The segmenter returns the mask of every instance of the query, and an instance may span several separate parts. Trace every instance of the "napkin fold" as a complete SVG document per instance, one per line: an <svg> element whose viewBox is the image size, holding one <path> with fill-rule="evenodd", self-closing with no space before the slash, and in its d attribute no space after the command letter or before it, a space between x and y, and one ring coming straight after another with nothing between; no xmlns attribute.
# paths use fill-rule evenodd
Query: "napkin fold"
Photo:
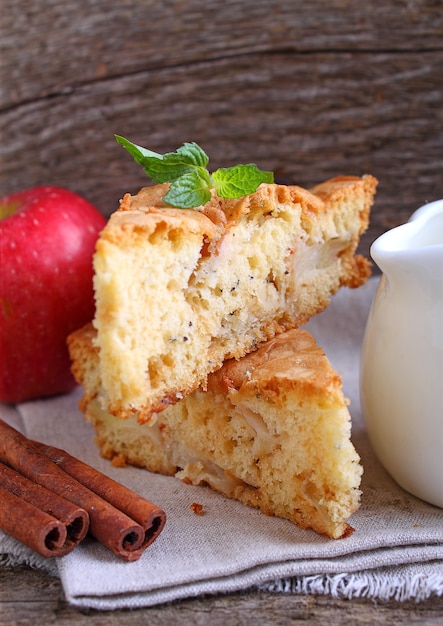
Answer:
<svg viewBox="0 0 443 626"><path fill-rule="evenodd" d="M156 503L166 511L167 523L162 533L137 562L131 563L122 561L93 539L88 538L70 554L58 559L43 559L0 530L0 564L26 563L60 577L67 601L75 606L103 610L143 607L195 596L257 588L278 592L329 594L339 597L363 597L420 601L443 593L443 510L423 502L401 489L381 467L371 448L360 412L359 395L359 370L360 348L368 312L377 284L377 278L371 278L366 285L356 290L341 289L334 297L328 309L311 320L307 326L343 380L345 394L350 398L354 445L361 457L364 470L361 507L349 520L355 531L350 537L335 541L297 527L285 520L270 517L214 492L208 488L185 485L175 478L156 475L134 467L116 468L98 455L92 427L85 422L78 408L81 390L46 400L29 402L13 407L0 405L0 417L29 437L63 449ZM191 508L193 502L203 504L204 515L196 515Z"/></svg>

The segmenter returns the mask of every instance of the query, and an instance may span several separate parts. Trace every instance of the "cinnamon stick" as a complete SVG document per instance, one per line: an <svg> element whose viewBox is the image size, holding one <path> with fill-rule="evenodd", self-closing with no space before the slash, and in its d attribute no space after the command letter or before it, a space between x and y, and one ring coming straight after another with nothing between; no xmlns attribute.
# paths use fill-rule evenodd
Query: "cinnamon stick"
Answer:
<svg viewBox="0 0 443 626"><path fill-rule="evenodd" d="M56 557L65 555L76 545L72 542L68 544L66 540L67 535L65 526L58 520L19 497L7 489L0 486L0 526L4 531L32 549L43 557Z"/></svg>
<svg viewBox="0 0 443 626"><path fill-rule="evenodd" d="M144 540L138 550L142 551L155 540L162 530L166 521L166 516L164 511L156 505L142 497L133 491L64 451L57 448L33 441L37 448L68 474L80 482L92 491L136 521L144 530Z"/></svg>
<svg viewBox="0 0 443 626"><path fill-rule="evenodd" d="M4 422L0 419L0 460L9 465L30 479L85 509L89 515L90 521L89 532L99 541L119 556L129 561L137 560L141 555L145 541L145 529L120 510L89 489L64 471L38 448L36 444ZM94 469L86 465L84 469L86 477Z"/></svg>
<svg viewBox="0 0 443 626"><path fill-rule="evenodd" d="M67 553L83 540L87 533L89 526L89 517L86 511L58 495L31 481L16 471L0 462L0 484L3 489L18 497L59 521L65 528L63 543L59 547L57 556ZM9 517L16 523L17 519L23 519L22 512L14 508L9 511ZM28 527L33 524L32 520L27 520Z"/></svg>

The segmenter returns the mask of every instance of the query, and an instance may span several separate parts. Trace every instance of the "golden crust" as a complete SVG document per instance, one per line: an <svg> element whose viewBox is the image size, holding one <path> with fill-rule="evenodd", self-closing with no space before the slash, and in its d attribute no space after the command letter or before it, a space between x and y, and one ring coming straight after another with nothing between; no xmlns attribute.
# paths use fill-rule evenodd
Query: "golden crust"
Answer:
<svg viewBox="0 0 443 626"><path fill-rule="evenodd" d="M213 222L201 212L189 209L186 213L180 209L152 207L148 205L142 210L136 207L144 200L144 194L140 192L140 196L130 197L130 202L124 210L119 210L112 214L101 237L98 241L99 245L104 239L113 243L124 243L130 237L139 237L145 239L157 231L164 229L175 230L192 234L198 234L213 239L216 235L217 229Z"/></svg>
<svg viewBox="0 0 443 626"><path fill-rule="evenodd" d="M240 393L259 394L265 399L270 398L274 401L295 386L312 401L317 397L324 399L326 395L341 394L342 381L330 364L323 350L318 346L310 333L303 329L294 329L281 334L263 344L255 351L238 360L232 359L225 362L220 370L209 375L207 389L221 394L233 390Z"/></svg>
<svg viewBox="0 0 443 626"><path fill-rule="evenodd" d="M349 176L340 176L324 182L308 190L298 186L290 186L274 184L263 184L252 194L236 199L219 198L213 190L212 196L208 203L195 209L176 209L164 204L163 198L169 187L169 183L143 188L135 195L125 194L118 210L110 217L122 225L128 219L127 213L151 215L155 214L164 216L166 220L176 218L193 232L193 220L200 223L205 234L211 239L221 234L221 230L234 226L242 216L249 214L265 215L274 211L277 204L300 204L303 222L327 210L333 204L343 201L353 193L358 195L359 189L363 187L365 198L360 215L360 234L368 227L369 213L378 182L372 175L364 175L363 177ZM211 228L205 220L199 220L196 214L202 214L208 218L217 229ZM155 229L154 222L150 230Z"/></svg>

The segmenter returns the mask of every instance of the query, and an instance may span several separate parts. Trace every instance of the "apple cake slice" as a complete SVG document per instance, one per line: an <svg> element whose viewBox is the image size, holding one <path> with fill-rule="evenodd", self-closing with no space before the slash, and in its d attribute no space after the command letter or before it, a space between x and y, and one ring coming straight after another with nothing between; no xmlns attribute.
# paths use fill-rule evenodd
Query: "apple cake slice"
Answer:
<svg viewBox="0 0 443 626"><path fill-rule="evenodd" d="M280 334L240 360L227 360L222 368L208 376L206 391L199 389L168 407L147 423L139 423L136 415L123 421L103 409L99 351L95 341L96 332L91 324L71 335L71 351L80 377L88 388L96 392L84 395L81 407L87 419L95 428L97 442L102 455L118 464L132 464L156 472L177 477L195 485L205 484L225 495L268 514L288 519L303 528L310 528L331 538L341 538L353 531L347 519L359 506L362 467L350 438L351 422L340 378L307 330L297 329Z"/></svg>
<svg viewBox="0 0 443 626"><path fill-rule="evenodd" d="M162 200L169 184L144 188L135 196L126 194L116 212L112 214L97 243L94 260L96 313L93 323L96 330L103 408L122 419L137 413L139 421L148 421L153 415L206 383L208 374L219 369L225 359L242 357L261 343L288 329L298 327L327 306L331 295L343 285L354 287L361 285L369 274L369 262L355 253L360 235L366 229L377 182L371 175L360 177L341 177L323 183L311 190L274 184L262 184L255 193L236 200L222 199L214 195L205 206L185 210L168 207Z"/></svg>

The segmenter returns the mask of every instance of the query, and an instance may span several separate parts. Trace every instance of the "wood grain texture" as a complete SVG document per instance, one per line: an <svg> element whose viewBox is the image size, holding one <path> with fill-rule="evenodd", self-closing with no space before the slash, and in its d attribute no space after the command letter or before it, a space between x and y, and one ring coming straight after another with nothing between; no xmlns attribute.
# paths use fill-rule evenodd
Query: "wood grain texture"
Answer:
<svg viewBox="0 0 443 626"><path fill-rule="evenodd" d="M443 615L443 597L434 597L423 603L389 601L383 602L361 599L351 601L344 599L335 599L328 596L311 596L271 593L251 590L242 593L196 598L143 609L104 612L92 611L82 612L66 603L59 580L41 572L23 567L10 568L0 568L0 626L35 625L56 623L60 626L73 624L102 626L139 626L144 623L153 626L162 626L178 623L182 626L248 626L252 623L269 626L284 626L301 623L307 626L324 626L328 624L355 626L410 626L414 624L422 626L441 626Z"/></svg>
<svg viewBox="0 0 443 626"><path fill-rule="evenodd" d="M80 4L38 0L33 2L2 0L0 128L1 195L26 187L46 183L66 186L84 195L106 215L117 207L119 198L127 191L135 192L149 181L113 138L117 132L159 152L173 150L184 140L196 140L209 152L211 168L252 161L276 173L277 182L310 186L335 175L371 173L381 180L370 228L360 247L366 254L373 239L386 229L405 221L419 205L443 196L443 82L440 75L443 58L443 2L426 0L362 3L349 0L302 2L253 0L217 2L128 0L118 3L95 0Z"/></svg>
<svg viewBox="0 0 443 626"><path fill-rule="evenodd" d="M434 0L375 0L367 4L352 0L314 1L288 0L225 0L221 3L217 0L127 0L109 3L104 0L88 0L80 4L70 1L62 4L54 0L2 0L2 26L1 51L2 55L1 82L13 89L5 88L1 101L3 107L39 98L63 91L68 92L77 85L165 67L189 65L204 59L210 61L225 58L235 59L248 54L283 52L309 53L320 51L419 51L441 49L442 20L441 2Z"/></svg>

